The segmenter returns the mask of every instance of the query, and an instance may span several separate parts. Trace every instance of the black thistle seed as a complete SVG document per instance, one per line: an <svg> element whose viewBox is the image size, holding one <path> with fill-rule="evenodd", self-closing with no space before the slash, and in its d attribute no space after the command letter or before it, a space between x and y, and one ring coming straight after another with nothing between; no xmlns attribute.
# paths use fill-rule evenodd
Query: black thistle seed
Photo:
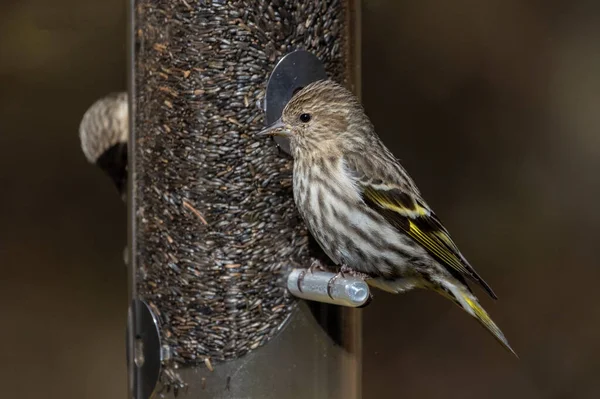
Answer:
<svg viewBox="0 0 600 399"><path fill-rule="evenodd" d="M137 290L160 318L162 342L170 348L170 358L162 383L179 391L185 386L177 375L177 365L189 365L217 367L220 361L239 357L269 340L293 309L294 301L285 291L281 282L290 265L311 265L308 235L294 207L291 185L291 161L267 140L257 141L251 137L263 127L262 103L267 80L277 60L290 51L302 49L312 52L322 60L331 78L345 83L345 0L270 1L264 0L194 1L136 0L135 109L135 177L137 228Z"/></svg>

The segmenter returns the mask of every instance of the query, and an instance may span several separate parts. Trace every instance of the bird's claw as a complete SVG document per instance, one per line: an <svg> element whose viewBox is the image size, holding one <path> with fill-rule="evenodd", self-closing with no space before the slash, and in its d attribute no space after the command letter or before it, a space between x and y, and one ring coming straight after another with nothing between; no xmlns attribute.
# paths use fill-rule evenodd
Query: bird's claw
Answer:
<svg viewBox="0 0 600 399"><path fill-rule="evenodd" d="M337 274L328 281L327 288L327 293L329 297L333 300L334 299L331 293L331 290L333 286L334 281L340 277L340 275L343 279L345 277L342 271L340 270Z"/></svg>
<svg viewBox="0 0 600 399"><path fill-rule="evenodd" d="M315 269L319 269L322 271L327 271L327 268L323 265L321 261L315 258L307 270L313 273Z"/></svg>
<svg viewBox="0 0 600 399"><path fill-rule="evenodd" d="M333 300L334 299L331 293L334 281L340 277L345 278L345 273L348 272L353 271L347 265L343 264L342 265L338 273L328 281L327 289L327 293L329 297Z"/></svg>
<svg viewBox="0 0 600 399"><path fill-rule="evenodd" d="M331 290L336 279L341 278L339 277L345 278L347 274L351 276L359 278L365 280L372 278L369 275L355 270L351 268L344 264L343 264L337 274L329 280L327 288L327 292L328 296L332 299Z"/></svg>
<svg viewBox="0 0 600 399"><path fill-rule="evenodd" d="M306 274L306 270L302 270L299 276L298 275L297 284L298 291L302 293L303 291L301 286L303 281Z"/></svg>
<svg viewBox="0 0 600 399"><path fill-rule="evenodd" d="M341 273L346 273L354 277L355 277L359 278L363 280L367 280L371 278L371 276L365 273L360 272L353 269L343 264L340 270Z"/></svg>
<svg viewBox="0 0 600 399"><path fill-rule="evenodd" d="M315 269L319 269L322 271L326 271L325 267L318 259L314 259L310 266L309 265L308 269L302 271L298 277L297 284L297 285L299 292L303 292L301 286L307 272L313 274Z"/></svg>

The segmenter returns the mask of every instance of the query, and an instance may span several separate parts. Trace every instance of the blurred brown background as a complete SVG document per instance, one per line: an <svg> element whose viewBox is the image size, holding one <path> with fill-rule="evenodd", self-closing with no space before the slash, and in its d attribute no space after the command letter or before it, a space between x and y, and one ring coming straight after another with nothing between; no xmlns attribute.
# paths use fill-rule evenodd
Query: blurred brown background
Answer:
<svg viewBox="0 0 600 399"><path fill-rule="evenodd" d="M600 272L597 249L600 134L600 3L592 1L445 0L365 0L363 11L363 99L368 112L386 142L403 161L468 258L501 297L497 303L482 299L522 359L514 360L477 324L453 305L432 293L416 292L399 297L380 293L365 311L364 398L596 398L600 396L600 308L596 291ZM126 398L124 327L126 315L126 275L121 256L126 237L125 209L109 180L86 162L79 148L77 131L81 115L93 101L110 91L125 89L125 3L118 1L3 1L0 5L0 217L0 260L4 272L0 281L1 341L4 347L0 383L4 398Z"/></svg>

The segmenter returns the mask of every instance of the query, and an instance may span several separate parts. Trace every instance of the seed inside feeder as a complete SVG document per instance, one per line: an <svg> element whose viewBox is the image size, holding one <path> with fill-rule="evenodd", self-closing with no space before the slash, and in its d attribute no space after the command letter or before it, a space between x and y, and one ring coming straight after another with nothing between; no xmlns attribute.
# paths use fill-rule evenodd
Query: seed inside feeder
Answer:
<svg viewBox="0 0 600 399"><path fill-rule="evenodd" d="M346 6L342 0L268 1L262 0L201 1L139 0L135 2L135 129L134 186L136 197L136 248L137 294L151 306L160 322L162 343L169 346L173 364L200 365L208 359L218 368L218 361L237 358L269 341L293 310L295 302L285 291L284 278L291 267L307 267L320 253L309 241L309 235L295 208L291 187L292 165L269 140L252 137L264 127L262 104L267 80L277 60L291 51L302 49L312 52L323 62L330 78L343 83L350 78L346 72Z"/></svg>

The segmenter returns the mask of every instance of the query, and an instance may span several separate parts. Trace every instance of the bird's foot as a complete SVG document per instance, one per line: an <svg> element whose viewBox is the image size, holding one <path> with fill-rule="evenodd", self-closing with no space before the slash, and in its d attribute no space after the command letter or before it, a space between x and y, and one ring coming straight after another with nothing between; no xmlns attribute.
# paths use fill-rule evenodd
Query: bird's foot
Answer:
<svg viewBox="0 0 600 399"><path fill-rule="evenodd" d="M318 259L314 259L310 266L309 265L308 269L302 271L298 277L297 284L298 289L301 293L303 291L302 290L301 286L307 272L311 274L313 274L315 269L320 269L321 271L325 271L327 270L325 266Z"/></svg>
<svg viewBox="0 0 600 399"><path fill-rule="evenodd" d="M359 278L365 280L372 278L371 276L365 273L357 271L345 265L342 265L340 272L349 274L351 276Z"/></svg>
<svg viewBox="0 0 600 399"><path fill-rule="evenodd" d="M341 278L339 277L345 278L347 274L351 276L360 278L364 280L368 279L371 277L364 273L355 270L351 268L344 264L342 264L341 268L337 274L329 280L327 287L327 292L328 296L332 299L331 290L336 279Z"/></svg>
<svg viewBox="0 0 600 399"><path fill-rule="evenodd" d="M310 273L313 273L315 269L318 269L322 271L327 271L327 267L319 260L315 258L309 267L308 270Z"/></svg>

